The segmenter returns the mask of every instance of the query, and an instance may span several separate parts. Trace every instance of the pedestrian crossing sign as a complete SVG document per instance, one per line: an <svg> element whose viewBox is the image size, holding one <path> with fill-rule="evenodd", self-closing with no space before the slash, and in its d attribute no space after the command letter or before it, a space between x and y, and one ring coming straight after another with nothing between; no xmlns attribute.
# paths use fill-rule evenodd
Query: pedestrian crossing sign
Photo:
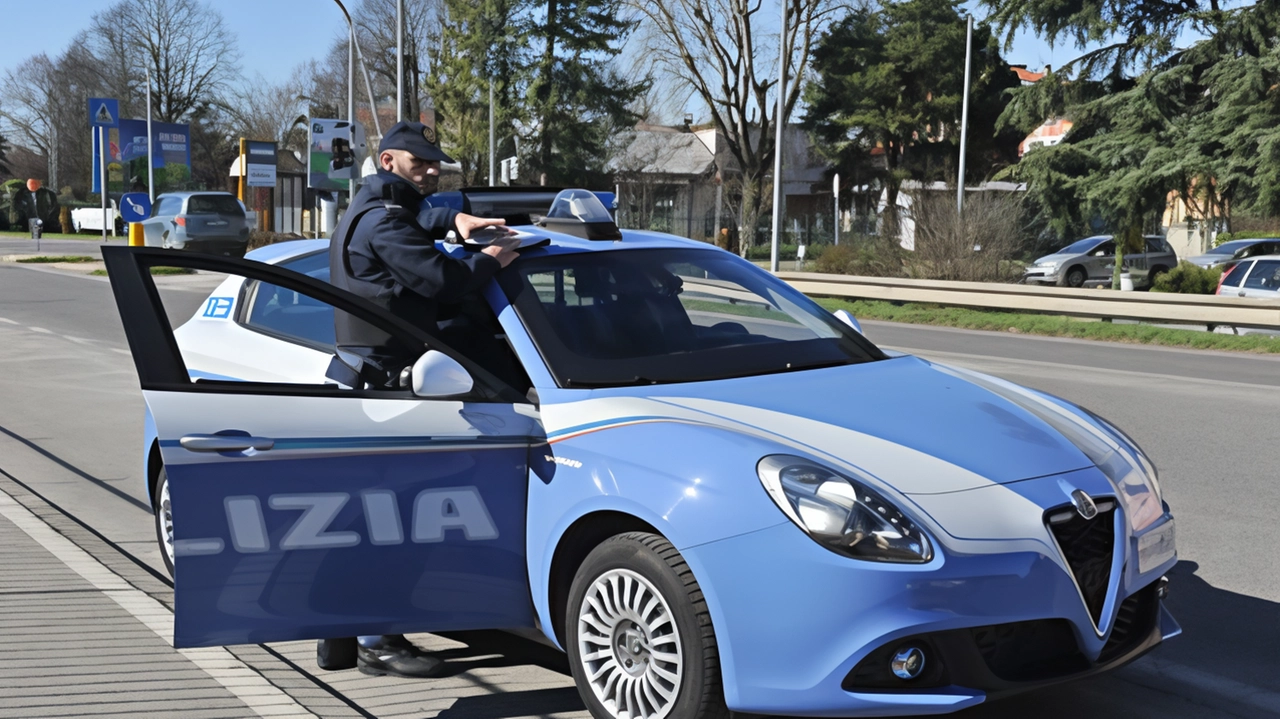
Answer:
<svg viewBox="0 0 1280 719"><path fill-rule="evenodd" d="M89 118L91 127L118 127L119 109L117 99L101 98L89 98Z"/></svg>

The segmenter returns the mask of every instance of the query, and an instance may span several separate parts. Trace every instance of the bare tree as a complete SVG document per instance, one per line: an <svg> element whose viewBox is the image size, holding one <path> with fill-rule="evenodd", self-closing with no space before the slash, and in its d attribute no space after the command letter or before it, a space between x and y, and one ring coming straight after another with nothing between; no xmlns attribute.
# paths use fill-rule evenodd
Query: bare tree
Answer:
<svg viewBox="0 0 1280 719"><path fill-rule="evenodd" d="M238 75L238 55L232 31L225 26L221 14L211 6L195 0L122 0L108 9L94 15L89 32L92 50L102 63L107 85L122 102L121 112L138 113L141 96L137 89L143 83L146 70L151 71L153 116L163 122L181 122L199 107L216 101Z"/></svg>
<svg viewBox="0 0 1280 719"><path fill-rule="evenodd" d="M282 148L305 151L307 143L306 121L308 113L307 97L301 92L307 85L308 65L299 65L293 72L289 80L274 85L260 75L230 93L229 101L221 108L228 117L231 129L242 137L257 140L278 142ZM302 120L299 134L299 120Z"/></svg>
<svg viewBox="0 0 1280 719"><path fill-rule="evenodd" d="M646 44L656 61L688 85L707 107L714 127L724 136L728 151L741 168L740 220L744 248L754 244L756 223L765 208L763 185L774 161L774 123L787 121L800 95L803 78L810 63L812 44L839 5L840 0L788 0L788 22L781 35L770 37L762 28L770 27L770 18L761 17L762 0L631 0L632 7L646 20L640 25L647 30ZM778 73L776 62L779 38L786 44L788 79L782 117L777 116L775 97Z"/></svg>
<svg viewBox="0 0 1280 719"><path fill-rule="evenodd" d="M375 95L394 97L396 90L397 68L396 0L364 0L353 14L364 59L375 82ZM441 0L404 0L404 103L403 114L406 119L416 121L420 116L424 102L423 79L431 64L431 51L427 44L429 37L438 36L438 22L442 9Z"/></svg>
<svg viewBox="0 0 1280 719"><path fill-rule="evenodd" d="M20 143L48 158L56 139L57 104L56 97L59 91L57 66L42 52L24 61L16 68L6 71L0 82L0 117L4 118Z"/></svg>

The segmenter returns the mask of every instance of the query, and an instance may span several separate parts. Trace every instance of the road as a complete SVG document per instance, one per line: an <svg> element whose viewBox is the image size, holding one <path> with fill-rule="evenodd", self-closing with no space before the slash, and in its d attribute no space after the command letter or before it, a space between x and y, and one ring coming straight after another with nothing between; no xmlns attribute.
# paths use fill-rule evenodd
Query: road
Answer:
<svg viewBox="0 0 1280 719"><path fill-rule="evenodd" d="M967 719L1026 717L1280 717L1280 553L1280 525L1273 517L1280 508L1280 358L1190 351L866 322L866 334L879 344L1000 376L1077 401L1128 430L1160 467L1163 490L1178 517L1180 563L1173 573L1169 605L1186 633L1135 664L1114 674L1016 697L959 714ZM140 478L141 396L107 281L0 262L0 470L62 508L147 566L161 567ZM505 659L479 661L457 677L467 681L367 682L349 672L318 675L365 716L415 715L460 717L585 716L557 659L513 639L504 643L480 638L475 643ZM195 312L213 279L163 278L184 281L189 288L161 290L176 317ZM511 707L478 701L479 695L520 697ZM281 650L305 666L307 648ZM409 694L431 697L428 703L404 703Z"/></svg>

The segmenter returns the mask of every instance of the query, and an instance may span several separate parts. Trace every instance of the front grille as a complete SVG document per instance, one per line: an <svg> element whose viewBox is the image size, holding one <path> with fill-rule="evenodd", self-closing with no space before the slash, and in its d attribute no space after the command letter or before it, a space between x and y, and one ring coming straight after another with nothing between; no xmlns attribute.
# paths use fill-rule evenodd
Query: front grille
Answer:
<svg viewBox="0 0 1280 719"><path fill-rule="evenodd" d="M1114 519L1115 509L1114 504L1109 508L1100 512L1092 519L1086 520L1070 507L1069 518L1062 519L1067 513L1060 507L1046 514L1061 521L1046 523L1073 574L1085 604L1096 626L1100 626L1102 614L1112 570L1114 543Z"/></svg>
<svg viewBox="0 0 1280 719"><path fill-rule="evenodd" d="M1126 654L1148 637L1158 620L1159 601L1156 594L1158 581L1140 590L1123 601L1120 605L1108 639L1098 659L1098 663L1104 664Z"/></svg>
<svg viewBox="0 0 1280 719"><path fill-rule="evenodd" d="M1069 675L1089 669L1089 663L1080 651L1070 623L1063 619L1028 621L980 627L971 630L973 639L991 673L1003 680L1014 682L1033 681Z"/></svg>

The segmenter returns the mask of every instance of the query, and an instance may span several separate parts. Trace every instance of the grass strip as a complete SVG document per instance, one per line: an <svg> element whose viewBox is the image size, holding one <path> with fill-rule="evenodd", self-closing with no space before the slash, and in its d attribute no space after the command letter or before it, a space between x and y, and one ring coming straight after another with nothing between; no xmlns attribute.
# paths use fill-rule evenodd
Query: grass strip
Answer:
<svg viewBox="0 0 1280 719"><path fill-rule="evenodd" d="M95 235L68 233L56 233L46 232L42 234L42 240L80 240L98 242L102 241L100 233ZM34 242L37 241L31 237L29 232L13 231L0 231L0 239L15 239L28 240ZM116 238L120 238L117 234Z"/></svg>
<svg viewBox="0 0 1280 719"><path fill-rule="evenodd" d="M99 259L89 256L35 256L31 257L27 257L16 260L19 263L76 263L93 262Z"/></svg>
<svg viewBox="0 0 1280 719"><path fill-rule="evenodd" d="M195 274L195 270L188 268L164 267L153 267L150 272L153 276L166 275L184 275ZM95 276L108 276L106 269L96 269L87 274Z"/></svg>
<svg viewBox="0 0 1280 719"><path fill-rule="evenodd" d="M1265 335L1251 335L1239 336L1192 330L1171 329L1141 324L1122 324L1052 315L981 310L916 303L895 304L883 301L828 298L813 298L828 310L846 309L860 320L876 320L1026 334L1177 347L1260 353L1280 353L1280 337Z"/></svg>

